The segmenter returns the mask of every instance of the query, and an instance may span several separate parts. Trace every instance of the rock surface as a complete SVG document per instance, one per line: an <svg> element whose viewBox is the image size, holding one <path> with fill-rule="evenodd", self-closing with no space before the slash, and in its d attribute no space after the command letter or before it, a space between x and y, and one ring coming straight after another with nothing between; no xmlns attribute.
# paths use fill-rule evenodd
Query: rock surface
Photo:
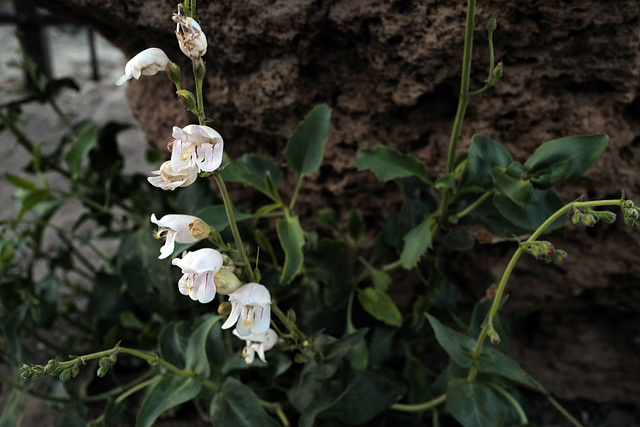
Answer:
<svg viewBox="0 0 640 427"><path fill-rule="evenodd" d="M357 1L226 0L198 3L201 24L208 37L206 96L208 116L225 139L225 148L233 158L251 151L281 161L286 139L298 121L316 104L327 102L332 108L332 133L322 168L306 182L299 197L301 216L328 205L338 210L344 218L355 205L371 220L400 198L394 186L375 183L369 173L358 173L352 163L357 149L384 144L415 155L426 162L429 175L434 179L442 172L457 101L465 15L465 3L440 0ZM495 89L472 99L459 145L468 149L471 135L478 132L504 143L515 159L522 162L544 141L574 134L606 132L612 138L608 149L583 178L563 186L558 192L566 202L584 194L587 199L619 197L621 189L640 203L640 78L640 3L634 0L528 1L491 0L478 2L471 87L480 88L487 74L488 52L484 27L492 15L499 21L495 39L496 55L505 62L504 77ZM519 265L511 282L511 297L505 309L514 317L513 354L520 363L559 397L640 404L640 322L640 233L619 223L590 230L565 228L549 238L569 252L570 261L558 269L527 261ZM39 0L44 7L73 16L94 27L130 56L151 45L163 48L187 72L189 67L176 46L171 19L175 3L157 0ZM170 137L170 126L188 124L190 119L174 98L172 86L160 76L129 84L128 95L132 108L150 142L162 147ZM476 248L467 258L497 279L514 245ZM488 283L480 283L472 272L461 271L458 283L471 298L480 299ZM289 177L284 185L292 189L294 177Z"/></svg>

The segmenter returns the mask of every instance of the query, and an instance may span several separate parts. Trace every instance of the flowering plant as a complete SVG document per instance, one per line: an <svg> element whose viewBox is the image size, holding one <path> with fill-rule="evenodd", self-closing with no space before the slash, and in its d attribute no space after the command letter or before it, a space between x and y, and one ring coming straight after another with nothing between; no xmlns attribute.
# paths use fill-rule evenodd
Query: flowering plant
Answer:
<svg viewBox="0 0 640 427"><path fill-rule="evenodd" d="M113 147L118 127L70 126L71 142L65 153L66 169L57 166L73 184L74 192L57 199L40 173L60 156L44 157L15 126L15 111L8 109L1 117L34 156L34 167L42 185L13 176L8 178L21 189L21 208L13 230L25 212L41 213L44 223L66 199L78 198L88 211L77 222L93 219L99 237L120 237L118 253L111 257L89 247L106 262L98 269L70 244L65 248L91 272L88 309L92 339L70 358L64 351L44 365L34 364L17 337L33 323L45 326L56 313L73 320L86 314L76 307L65 312L55 298L64 281L57 276L58 259L52 259L46 283L1 295L4 306L17 305L2 331L25 381L52 375L71 385L61 403L76 417L86 419L85 401L105 402L93 424L111 424L128 415L124 402L141 389L147 391L134 418L137 426L149 426L172 408L189 402L214 425L230 426L279 425L420 425L425 413L467 426L525 425L534 417L519 390L538 391L574 426L580 423L508 355L509 327L499 310L506 302L506 286L518 261L525 253L544 263L565 263L569 254L541 237L543 232L571 224L589 226L616 221L616 214L601 208L616 205L628 226L639 226L639 211L630 199L561 202L552 187L581 176L600 156L609 142L605 134L578 135L545 142L523 163L516 162L501 144L483 135L473 135L469 151L459 154L458 143L469 99L495 87L503 76L503 64L494 62L493 48L494 19L488 22L489 72L484 87L470 92L469 79L476 1L469 0L460 96L444 173L433 180L421 159L386 146L358 149L353 164L381 181L395 181L405 197L405 207L392 214L369 248L363 243L368 232L361 211L354 209L344 226L329 208L318 212L318 219L327 229L310 230L306 218L300 218L295 205L305 177L319 171L330 135L331 109L325 103L314 108L293 131L284 153L287 173L298 176L290 195L280 188L282 169L270 160L249 153L235 160L225 155L223 138L205 111L203 82L206 71L207 26L196 21L195 0L186 0L173 17L179 47L192 63L195 93L182 89L182 71L158 48L145 49L128 62L118 84L165 71L176 88L177 100L194 115L194 124L172 127L164 163L146 179L124 178L115 160L113 169L104 169L104 147ZM464 225L466 221L480 224L513 244L513 253L499 281L487 284L486 297L476 303L468 326L451 309L454 289L438 266L448 253L470 249L476 238ZM267 205L236 208L225 185L231 181L267 197ZM89 367L104 381L118 380L107 394L75 393ZM390 296L391 286L417 276L422 286L412 302L401 304ZM6 241L0 249L4 277L19 281L18 266ZM118 367L140 374L130 382L119 381ZM16 396L8 413L19 413L20 396ZM38 235L38 227L24 231L24 237ZM111 187L124 189L119 199ZM444 319L459 319L455 328ZM165 238L163 245L151 238Z"/></svg>

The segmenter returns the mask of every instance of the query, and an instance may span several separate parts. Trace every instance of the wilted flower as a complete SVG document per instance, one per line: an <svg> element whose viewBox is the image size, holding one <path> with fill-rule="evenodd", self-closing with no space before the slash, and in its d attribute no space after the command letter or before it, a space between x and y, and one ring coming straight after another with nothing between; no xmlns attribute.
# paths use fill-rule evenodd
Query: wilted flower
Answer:
<svg viewBox="0 0 640 427"><path fill-rule="evenodd" d="M125 73L115 84L119 86L123 84L128 80L132 78L139 79L141 75L154 75L161 71L164 71L171 62L163 50L156 48L149 48L134 56L131 60L128 61L125 67Z"/></svg>
<svg viewBox="0 0 640 427"><path fill-rule="evenodd" d="M164 190L174 190L179 187L186 187L192 184L196 180L198 172L197 168L194 166L185 168L179 171L174 171L171 165L171 161L166 161L161 166L159 170L150 172L158 176L154 176L146 178L151 184Z"/></svg>
<svg viewBox="0 0 640 427"><path fill-rule="evenodd" d="M238 334L237 329L234 329L233 334L241 339L245 340L246 344L242 354L247 364L250 364L254 361L256 352L262 361L266 363L264 352L273 348L278 341L278 335L273 329L269 328L267 331L261 334L251 334L247 336L242 336Z"/></svg>
<svg viewBox="0 0 640 427"><path fill-rule="evenodd" d="M196 236L191 233L191 223L195 221L204 222L195 216L175 214L165 215L159 221L153 213L151 216L151 222L157 225L160 228L156 234L157 238L164 236L166 238L165 243L160 250L160 254L159 259L163 259L169 257L173 252L175 242L182 243L193 243L205 237Z"/></svg>
<svg viewBox="0 0 640 427"><path fill-rule="evenodd" d="M205 34L203 33L199 24L193 19L182 14L182 9L179 5L178 13L173 15L173 21L177 23L176 32L176 36L178 40L180 48L185 55L195 62L200 62L202 57L207 52L207 42Z"/></svg>
<svg viewBox="0 0 640 427"><path fill-rule="evenodd" d="M186 252L181 259L177 258L172 259L172 264L181 268L183 275L179 281L178 286L180 293L184 295L188 295L193 301L197 300L202 303L208 303L214 299L216 292L216 288L214 280L214 276L222 267L223 262L222 255L216 249L206 248L191 252Z"/></svg>
<svg viewBox="0 0 640 427"><path fill-rule="evenodd" d="M222 161L223 149L223 140L220 134L209 126L189 125L181 129L178 127L173 127L173 138L171 164L172 170L179 172L186 169L196 168L198 172L212 172L219 167Z"/></svg>
<svg viewBox="0 0 640 427"><path fill-rule="evenodd" d="M227 329L235 325L237 334L242 337L250 335L258 335L267 331L270 323L271 301L270 293L266 287L257 283L249 283L230 294L229 300L232 304L232 310L230 315L222 326L222 329Z"/></svg>

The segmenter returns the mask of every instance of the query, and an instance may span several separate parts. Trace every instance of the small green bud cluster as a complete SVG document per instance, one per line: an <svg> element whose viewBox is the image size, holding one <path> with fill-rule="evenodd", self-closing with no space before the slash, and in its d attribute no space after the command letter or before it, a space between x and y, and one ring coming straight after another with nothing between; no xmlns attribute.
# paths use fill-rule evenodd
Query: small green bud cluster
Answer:
<svg viewBox="0 0 640 427"><path fill-rule="evenodd" d="M600 221L611 224L616 220L616 214L612 212L608 211L596 211L586 206L583 213L576 209L575 209L571 219L572 223L577 226L584 225L589 227L593 227L598 221Z"/></svg>
<svg viewBox="0 0 640 427"><path fill-rule="evenodd" d="M26 380L29 379L38 379L44 376L49 375L59 376L59 380L66 381L71 378L75 378L79 373L79 361L70 365L69 362L64 362L64 364L60 364L57 359L51 359L45 366L39 365L30 365L23 364L21 368L21 377Z"/></svg>
<svg viewBox="0 0 640 427"><path fill-rule="evenodd" d="M524 252L545 263L550 263L552 260L561 263L568 259L568 255L566 251L557 249L549 241L534 241L530 242L524 242L520 244L520 246Z"/></svg>
<svg viewBox="0 0 640 427"><path fill-rule="evenodd" d="M632 200L621 200L621 207L624 217L624 221L627 226L635 226L640 227L640 209L636 208Z"/></svg>
<svg viewBox="0 0 640 427"><path fill-rule="evenodd" d="M117 356L114 354L109 355L111 356L100 358L99 363L99 367L97 371L97 376L99 377L105 377L111 367L115 364L117 360Z"/></svg>

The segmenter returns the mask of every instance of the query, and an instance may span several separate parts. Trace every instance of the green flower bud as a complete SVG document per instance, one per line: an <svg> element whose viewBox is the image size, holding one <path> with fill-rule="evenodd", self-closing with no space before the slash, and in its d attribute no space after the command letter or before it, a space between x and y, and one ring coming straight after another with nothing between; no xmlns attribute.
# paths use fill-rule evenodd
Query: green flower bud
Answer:
<svg viewBox="0 0 640 427"><path fill-rule="evenodd" d="M625 224L628 226L634 226L635 224L635 220L627 216L625 216L624 219Z"/></svg>
<svg viewBox="0 0 640 427"><path fill-rule="evenodd" d="M576 210L572 216L571 220L572 224L577 226L581 225L582 221L582 213Z"/></svg>
<svg viewBox="0 0 640 427"><path fill-rule="evenodd" d="M112 365L116 363L117 359L117 356L114 354L113 354L109 356L109 361Z"/></svg>
<svg viewBox="0 0 640 427"><path fill-rule="evenodd" d="M628 209L627 208L626 215L634 220L637 219L640 217L640 212L637 208L633 207Z"/></svg>
<svg viewBox="0 0 640 427"><path fill-rule="evenodd" d="M553 255L553 259L557 262L561 263L564 262L568 259L568 255L566 251L562 250L556 250Z"/></svg>
<svg viewBox="0 0 640 427"><path fill-rule="evenodd" d="M64 369L60 375L59 377L61 381L66 381L70 379L72 375L71 369Z"/></svg>
<svg viewBox="0 0 640 427"><path fill-rule="evenodd" d="M546 264L548 264L550 263L552 259L550 255L544 254L540 256L539 255L538 260L539 260Z"/></svg>
<svg viewBox="0 0 640 427"><path fill-rule="evenodd" d="M598 213L600 218L603 222L611 224L611 223L615 222L616 218L616 214L612 212L608 211L601 211L599 212Z"/></svg>
<svg viewBox="0 0 640 427"><path fill-rule="evenodd" d="M170 61L166 68L166 71L170 79L176 86L180 86L181 76L181 72L180 67L176 64Z"/></svg>
<svg viewBox="0 0 640 427"><path fill-rule="evenodd" d="M491 33L496 30L497 26L497 22L495 18L493 16L489 21L487 25L487 29L489 33Z"/></svg>
<svg viewBox="0 0 640 427"><path fill-rule="evenodd" d="M230 314L232 307L231 303L227 301L220 304L217 311L219 315L225 316Z"/></svg>
<svg viewBox="0 0 640 427"><path fill-rule="evenodd" d="M582 218L582 223L586 226L593 227L596 223L596 217L595 219L594 215L588 214L584 214Z"/></svg>
<svg viewBox="0 0 640 427"><path fill-rule="evenodd" d="M76 365L72 367L71 370L72 377L74 378L78 376L80 371L79 367Z"/></svg>
<svg viewBox="0 0 640 427"><path fill-rule="evenodd" d="M103 377L108 373L109 368L107 367L100 367L97 371L97 376L102 378Z"/></svg>
<svg viewBox="0 0 640 427"><path fill-rule="evenodd" d="M195 110L197 107L197 102L194 96L190 91L186 90L178 90L176 93L178 96L180 102L189 110Z"/></svg>
<svg viewBox="0 0 640 427"><path fill-rule="evenodd" d="M210 226L200 219L195 219L190 222L188 227L190 233L194 238L199 240L207 238L211 234L212 228Z"/></svg>
<svg viewBox="0 0 640 427"><path fill-rule="evenodd" d="M102 367L107 367L107 369L110 365L109 359L106 357L101 357L99 361L99 366Z"/></svg>
<svg viewBox="0 0 640 427"><path fill-rule="evenodd" d="M499 62L494 69L492 73L493 79L493 84L497 83L502 77L503 75L503 63Z"/></svg>
<svg viewBox="0 0 640 427"><path fill-rule="evenodd" d="M216 288L217 292L222 295L228 295L236 290L242 286L242 282L232 272L225 268L221 268L214 276L214 281Z"/></svg>

